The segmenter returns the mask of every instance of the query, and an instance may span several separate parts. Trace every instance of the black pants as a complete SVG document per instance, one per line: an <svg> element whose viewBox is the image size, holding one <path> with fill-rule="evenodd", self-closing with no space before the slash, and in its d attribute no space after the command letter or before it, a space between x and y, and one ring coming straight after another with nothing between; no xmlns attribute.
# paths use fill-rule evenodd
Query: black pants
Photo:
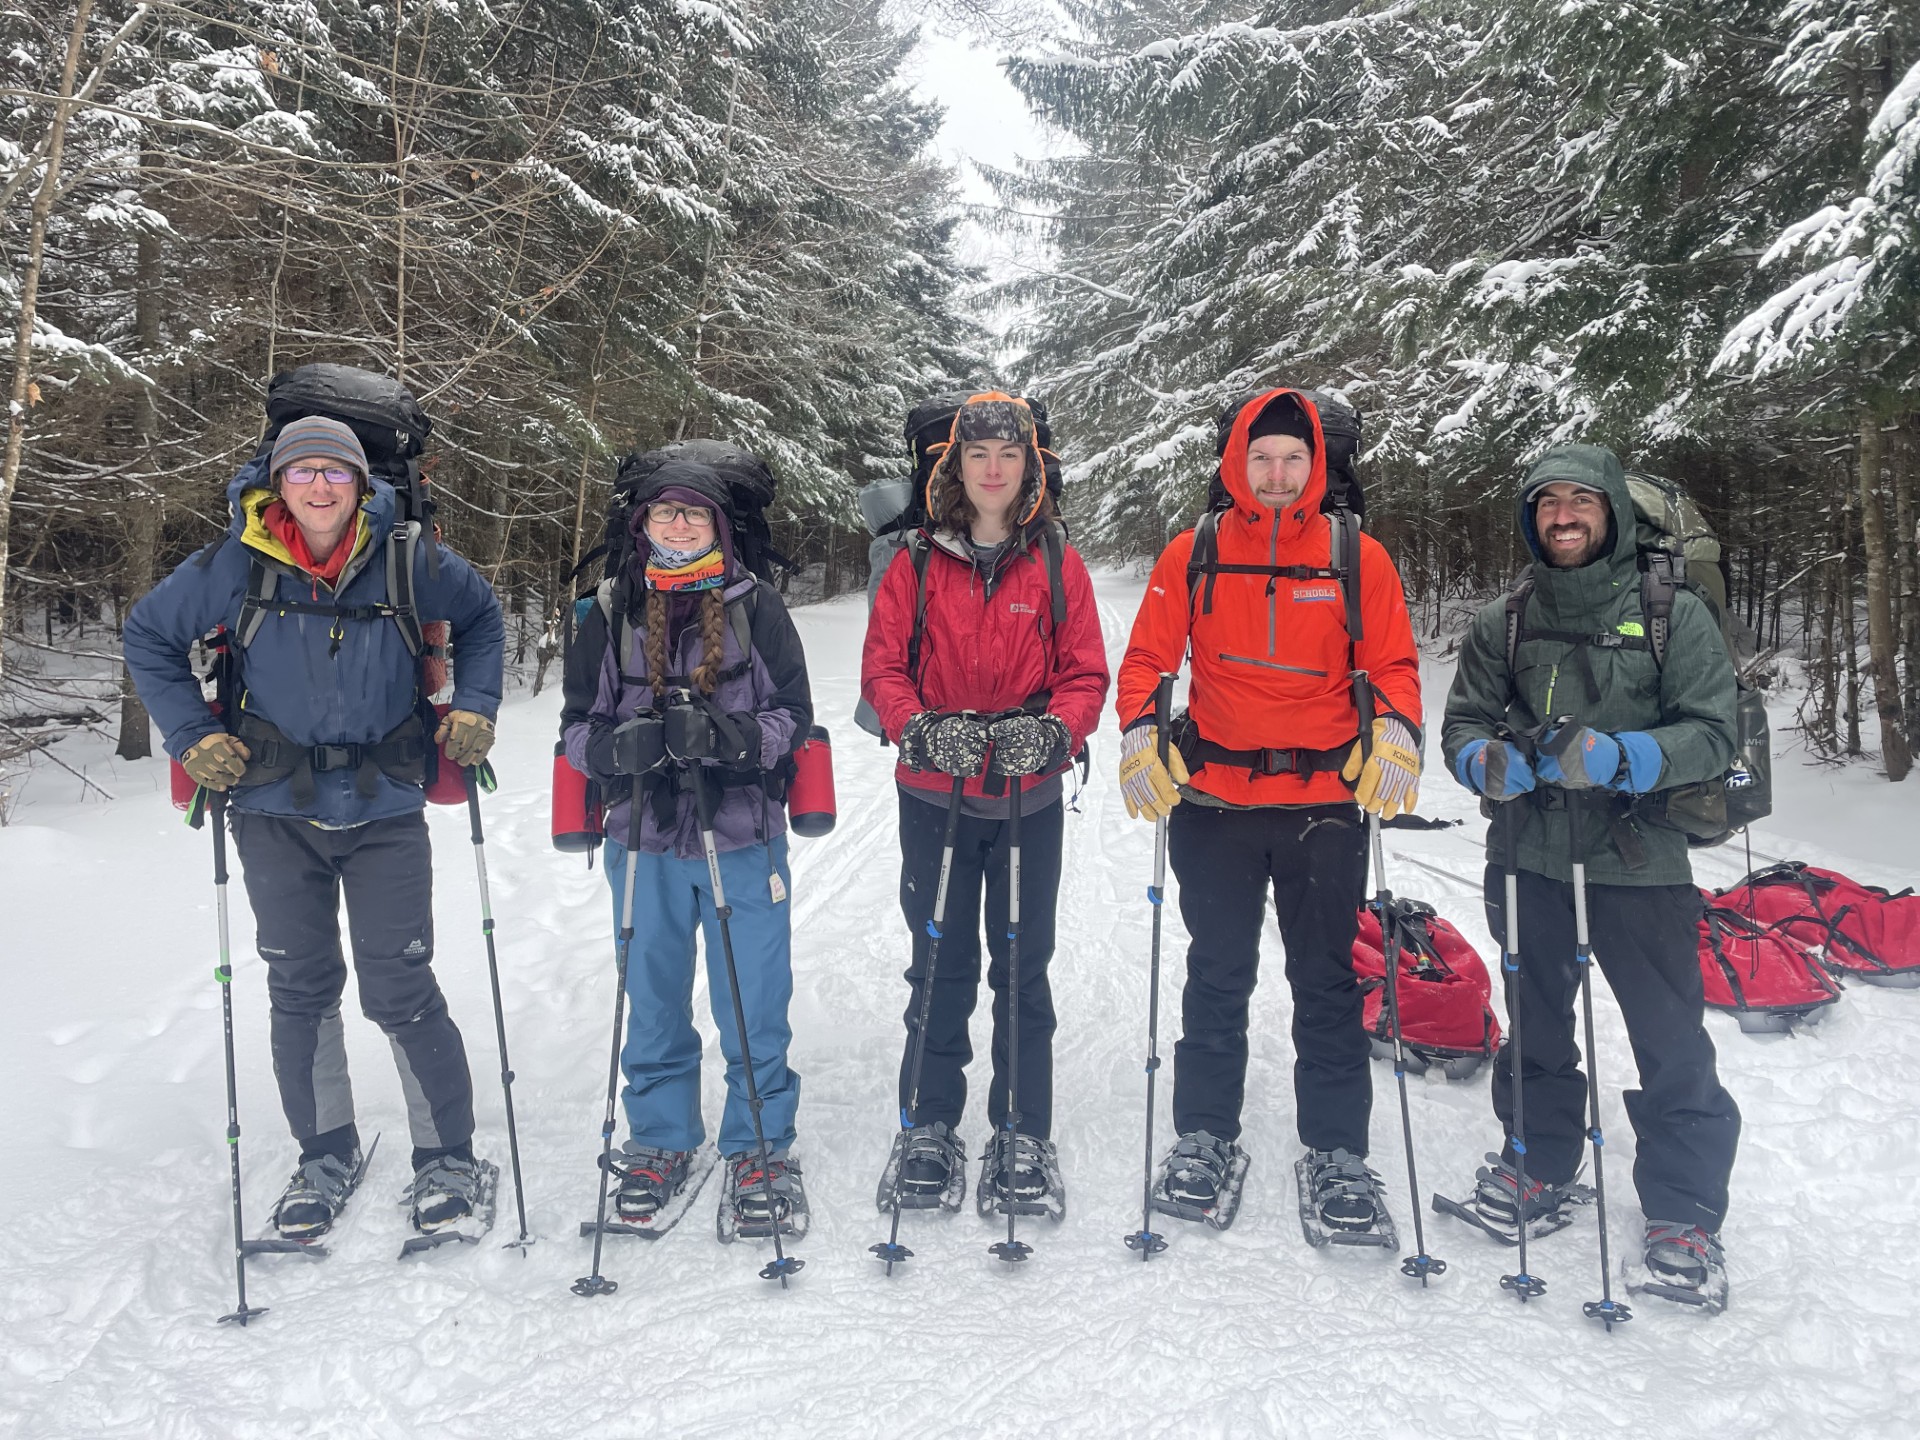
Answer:
<svg viewBox="0 0 1920 1440"><path fill-rule="evenodd" d="M1718 1230L1727 1209L1729 1180L1740 1131L1740 1112L1717 1078L1715 1050L1703 1026L1704 1006L1696 936L1701 902L1692 886L1635 887L1588 884L1589 943L1624 1017L1641 1085L1623 1095L1637 1143L1634 1180L1645 1216ZM1512 975L1507 976L1507 1005L1520 1033L1528 1173L1554 1185L1572 1180L1580 1165L1586 1140L1588 1092L1575 1035L1580 979L1571 884L1522 870L1518 877L1520 957L1517 1006ZM1512 1136L1510 1044L1498 1054L1491 1086L1495 1112ZM1485 877L1486 914L1497 943L1505 940L1504 874L1490 864Z"/></svg>
<svg viewBox="0 0 1920 1440"><path fill-rule="evenodd" d="M347 973L341 945L339 907L344 888L361 1009L389 1037L406 1098L416 1169L427 1156L467 1147L473 1131L472 1087L463 1043L432 972L431 844L422 812L338 830L323 829L304 820L232 811L235 839L256 924L258 950L268 967L272 1053L285 1116L307 1159L328 1151L346 1157L358 1142L340 1011Z"/></svg>
<svg viewBox="0 0 1920 1440"><path fill-rule="evenodd" d="M961 816L934 976L916 1123L960 1125L968 1095L964 1069L973 1057L968 1024L977 999L981 962L980 928L983 887L993 1013L988 1121L997 1130L1008 1118L1009 821ZM1055 911L1061 866L1064 807L1058 800L1033 814L1023 815L1021 830L1018 1093L1014 1105L1020 1133L1050 1139L1052 1100L1052 1041L1056 1023L1047 971L1055 945ZM942 855L946 807L903 795L899 799L902 849L901 906L913 938L905 1043L898 1092L903 1115L909 1110L916 1023L931 942L927 930L933 914Z"/></svg>
<svg viewBox="0 0 1920 1440"><path fill-rule="evenodd" d="M1182 1005L1182 1035L1175 1048L1174 1123L1181 1134L1203 1129L1226 1140L1239 1138L1247 1068L1249 1004L1255 985L1269 886L1274 897L1292 994L1296 1121L1300 1140L1309 1148L1367 1154L1371 1102L1370 1045L1362 1024L1363 997L1351 963L1367 867L1366 831L1353 804L1337 804L1233 811L1189 803L1177 806L1169 820L1169 859L1180 884L1180 911L1190 937Z"/></svg>

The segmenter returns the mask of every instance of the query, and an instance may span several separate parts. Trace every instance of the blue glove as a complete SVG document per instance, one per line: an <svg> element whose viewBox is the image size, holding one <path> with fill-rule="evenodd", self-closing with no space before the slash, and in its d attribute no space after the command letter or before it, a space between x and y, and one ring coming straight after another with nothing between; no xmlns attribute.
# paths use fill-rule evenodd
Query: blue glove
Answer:
<svg viewBox="0 0 1920 1440"><path fill-rule="evenodd" d="M1540 781L1568 789L1590 789L1610 786L1619 770L1622 748L1612 735L1576 725L1563 736L1559 729L1549 730L1542 739L1535 771ZM1549 746L1558 752L1549 754Z"/></svg>
<svg viewBox="0 0 1920 1440"><path fill-rule="evenodd" d="M1463 784L1481 794L1497 800L1506 800L1535 789L1535 773L1524 754L1511 741L1501 741L1496 744L1482 738L1473 740L1460 751L1455 764L1455 773Z"/></svg>
<svg viewBox="0 0 1920 1440"><path fill-rule="evenodd" d="M1644 731L1618 732L1614 737L1621 750L1624 762L1612 781L1615 789L1632 794L1643 794L1657 788L1665 766L1664 755L1657 741Z"/></svg>

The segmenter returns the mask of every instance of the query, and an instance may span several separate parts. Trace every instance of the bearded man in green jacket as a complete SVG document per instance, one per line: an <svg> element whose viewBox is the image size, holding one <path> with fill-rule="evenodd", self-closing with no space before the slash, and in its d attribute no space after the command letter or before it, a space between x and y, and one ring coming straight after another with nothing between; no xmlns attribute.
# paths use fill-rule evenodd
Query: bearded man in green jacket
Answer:
<svg viewBox="0 0 1920 1440"><path fill-rule="evenodd" d="M1524 1193L1515 1160L1510 1047L1500 1051L1491 1091L1507 1144L1479 1173L1473 1197L1458 1213L1509 1240L1523 1223L1532 1237L1563 1227L1586 1192L1575 1184L1585 1141L1587 1088L1573 1034L1578 985L1571 820L1578 816L1591 947L1623 1013L1641 1084L1623 1097L1637 1140L1634 1180L1648 1225L1644 1260L1652 1293L1718 1310L1724 1303L1725 1276L1719 1238L1740 1126L1739 1111L1717 1078L1715 1051L1706 1033L1696 937L1701 908L1682 831L1663 822L1663 792L1722 775L1735 753L1735 679L1717 622L1705 601L1687 589L1676 592L1661 659L1649 641L1655 618L1644 613L1634 514L1621 462L1602 447L1565 444L1531 467L1517 494L1517 520L1535 563L1512 622L1506 598L1484 607L1465 638L1445 712L1443 748L1454 776L1492 802L1484 896L1493 936L1507 937L1505 877L1510 838L1517 875L1518 969L1506 965L1508 1010L1522 1038Z"/></svg>

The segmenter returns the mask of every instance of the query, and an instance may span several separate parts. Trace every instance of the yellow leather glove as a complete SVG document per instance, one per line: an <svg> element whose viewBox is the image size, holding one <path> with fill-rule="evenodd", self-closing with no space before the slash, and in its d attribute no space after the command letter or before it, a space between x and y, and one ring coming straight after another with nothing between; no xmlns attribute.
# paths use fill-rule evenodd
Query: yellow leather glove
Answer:
<svg viewBox="0 0 1920 1440"><path fill-rule="evenodd" d="M1163 765L1159 757L1157 726L1147 724L1134 726L1123 733L1119 781L1130 818L1146 817L1157 822L1167 816L1180 801L1179 787L1189 782L1189 773L1177 748L1169 747L1167 763Z"/></svg>
<svg viewBox="0 0 1920 1440"><path fill-rule="evenodd" d="M1362 809L1386 819L1416 810L1421 764L1418 743L1411 729L1397 717L1389 716L1373 721L1371 754L1363 758L1363 745L1357 739L1342 771L1342 778L1355 786L1355 799Z"/></svg>
<svg viewBox="0 0 1920 1440"><path fill-rule="evenodd" d="M486 759L495 741L495 730L491 721L475 713L456 709L447 712L434 736L435 743L444 747L446 756L454 765L465 768L477 765Z"/></svg>
<svg viewBox="0 0 1920 1440"><path fill-rule="evenodd" d="M238 738L222 730L203 737L181 759L181 766L197 784L218 792L224 792L241 779L251 752Z"/></svg>

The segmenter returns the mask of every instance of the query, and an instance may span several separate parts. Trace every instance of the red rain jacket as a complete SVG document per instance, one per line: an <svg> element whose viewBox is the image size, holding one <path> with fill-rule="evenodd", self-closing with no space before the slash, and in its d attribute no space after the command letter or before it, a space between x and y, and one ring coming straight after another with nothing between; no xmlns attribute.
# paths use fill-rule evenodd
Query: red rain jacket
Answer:
<svg viewBox="0 0 1920 1440"><path fill-rule="evenodd" d="M1326 750L1352 743L1360 730L1349 674L1345 608L1337 582L1219 574L1212 614L1201 614L1197 592L1190 602L1187 569L1195 532L1176 535L1154 567L1119 673L1116 710L1122 728L1151 711L1158 674L1177 671L1191 645L1189 712L1202 737L1233 750L1282 749ZM1316 409L1301 395L1278 388L1249 401L1236 418L1221 464L1221 477L1235 504L1217 520L1218 562L1224 565L1328 567L1332 527L1319 508L1326 489L1325 446ZM1419 732L1422 720L1418 657L1400 577L1383 547L1368 534L1359 536L1360 603L1364 635L1353 662L1371 675L1381 712L1395 712ZM1276 513L1254 502L1246 470L1249 427L1269 402L1287 393L1294 393L1315 428L1313 465L1307 486L1295 503ZM1352 789L1337 773L1251 775L1248 769L1215 763L1193 770L1194 788L1236 805L1299 805L1350 800Z"/></svg>
<svg viewBox="0 0 1920 1440"><path fill-rule="evenodd" d="M925 710L994 712L1018 708L1043 689L1052 692L1046 708L1064 722L1077 748L1096 730L1110 680L1090 576L1074 548L1063 546L1062 579L1066 594L1066 620L1054 634L1046 560L1038 538L1003 562L989 584L955 542L944 536L934 539L925 569L926 605L917 688L906 671L917 596L911 551L903 547L890 564L871 611L863 652L861 691L895 744L912 716ZM945 794L952 782L944 773L912 771L903 765L896 768L897 780L910 787ZM966 784L966 794L984 796L984 776Z"/></svg>

